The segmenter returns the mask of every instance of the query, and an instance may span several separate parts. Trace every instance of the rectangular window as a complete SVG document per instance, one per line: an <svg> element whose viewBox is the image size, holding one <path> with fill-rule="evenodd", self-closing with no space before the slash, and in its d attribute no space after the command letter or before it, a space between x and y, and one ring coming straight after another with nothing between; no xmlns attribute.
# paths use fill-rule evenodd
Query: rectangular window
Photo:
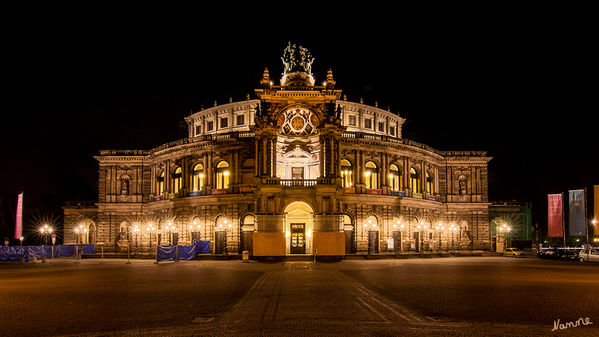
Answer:
<svg viewBox="0 0 599 337"><path fill-rule="evenodd" d="M213 121L208 121L207 124L207 131L212 131L214 129L214 125Z"/></svg>
<svg viewBox="0 0 599 337"><path fill-rule="evenodd" d="M348 124L351 126L356 126L356 116L350 115L349 118Z"/></svg>
<svg viewBox="0 0 599 337"><path fill-rule="evenodd" d="M365 119L364 122L364 128L368 129L372 129L372 123L371 119Z"/></svg>
<svg viewBox="0 0 599 337"><path fill-rule="evenodd" d="M395 127L391 126L390 129L389 133L391 136L395 136Z"/></svg>
<svg viewBox="0 0 599 337"><path fill-rule="evenodd" d="M201 125L196 125L195 128L195 134L196 136L201 134Z"/></svg>
<svg viewBox="0 0 599 337"><path fill-rule="evenodd" d="M224 117L226 118L221 118L220 121L220 127L221 129L224 128L228 127L228 118Z"/></svg>
<svg viewBox="0 0 599 337"><path fill-rule="evenodd" d="M243 125L245 123L244 118L246 116L242 115L237 115L237 123L235 124L239 125Z"/></svg>
<svg viewBox="0 0 599 337"><path fill-rule="evenodd" d="M380 132L384 132L384 124L383 122L379 122L378 125L378 131Z"/></svg>

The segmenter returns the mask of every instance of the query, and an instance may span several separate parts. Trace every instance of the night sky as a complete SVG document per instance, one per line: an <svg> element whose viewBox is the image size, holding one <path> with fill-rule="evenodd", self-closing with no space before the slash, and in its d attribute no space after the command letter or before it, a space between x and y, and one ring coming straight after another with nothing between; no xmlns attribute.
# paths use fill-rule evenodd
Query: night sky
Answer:
<svg viewBox="0 0 599 337"><path fill-rule="evenodd" d="M93 157L101 149L149 149L187 136L184 117L214 103L243 100L257 87L265 66L277 83L282 71L281 54L289 40L309 49L315 59L313 70L317 83L321 83L328 68L332 69L339 89L352 101L387 107L407 119L403 129L404 137L444 150L485 150L494 158L490 164L490 199L533 201L534 221L545 226L546 194L599 184L597 127L599 107L597 89L598 61L593 30L584 20L569 25L541 23L484 24L484 19L474 25L446 26L419 25L355 26L291 31L284 29L266 32L250 25L229 30L209 25L110 24L82 20L76 25L51 23L24 25L5 36L2 101L0 186L3 219L11 211L18 191L25 191L26 211L42 208L57 209L64 200L96 200L97 163ZM0 236L12 235L12 227L3 222Z"/></svg>

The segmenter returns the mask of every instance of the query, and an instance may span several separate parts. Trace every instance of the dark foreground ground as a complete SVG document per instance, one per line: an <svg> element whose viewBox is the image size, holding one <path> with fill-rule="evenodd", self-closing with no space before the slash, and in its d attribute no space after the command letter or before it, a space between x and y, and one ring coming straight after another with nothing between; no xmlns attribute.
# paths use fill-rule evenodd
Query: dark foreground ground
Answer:
<svg viewBox="0 0 599 337"><path fill-rule="evenodd" d="M146 260L125 264L125 260L84 260L79 264L64 260L43 264L0 264L0 336L68 335L73 336L165 336L258 335L313 336L317 335L368 336L545 336L553 335L599 336L599 265L540 260L536 258L458 257L452 258L360 261L350 260L334 263L290 262L264 263L233 261L191 261L155 264ZM588 317L591 324L553 332L554 321L569 322Z"/></svg>

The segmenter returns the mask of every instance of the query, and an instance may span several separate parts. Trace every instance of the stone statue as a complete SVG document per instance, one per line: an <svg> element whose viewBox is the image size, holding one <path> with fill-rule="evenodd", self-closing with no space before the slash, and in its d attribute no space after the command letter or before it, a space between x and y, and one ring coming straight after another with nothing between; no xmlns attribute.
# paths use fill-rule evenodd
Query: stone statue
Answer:
<svg viewBox="0 0 599 337"><path fill-rule="evenodd" d="M463 195L467 193L467 178L464 176L462 175L458 177L458 179L460 195Z"/></svg>
<svg viewBox="0 0 599 337"><path fill-rule="evenodd" d="M121 194L124 195L128 195L129 193L129 180L125 178L122 178L121 181Z"/></svg>
<svg viewBox="0 0 599 337"><path fill-rule="evenodd" d="M284 75L293 72L305 72L312 75L311 68L314 59L308 49L301 46L293 45L289 42L283 53L282 59L284 66Z"/></svg>

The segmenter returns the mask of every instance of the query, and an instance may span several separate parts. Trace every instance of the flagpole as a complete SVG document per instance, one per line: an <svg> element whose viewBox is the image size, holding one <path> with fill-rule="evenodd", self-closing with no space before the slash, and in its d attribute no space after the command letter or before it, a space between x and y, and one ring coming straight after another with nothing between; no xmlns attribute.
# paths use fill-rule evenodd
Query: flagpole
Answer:
<svg viewBox="0 0 599 337"><path fill-rule="evenodd" d="M563 237L563 247L565 250L566 246L566 237L565 218L565 194L566 193L562 192L562 219Z"/></svg>

